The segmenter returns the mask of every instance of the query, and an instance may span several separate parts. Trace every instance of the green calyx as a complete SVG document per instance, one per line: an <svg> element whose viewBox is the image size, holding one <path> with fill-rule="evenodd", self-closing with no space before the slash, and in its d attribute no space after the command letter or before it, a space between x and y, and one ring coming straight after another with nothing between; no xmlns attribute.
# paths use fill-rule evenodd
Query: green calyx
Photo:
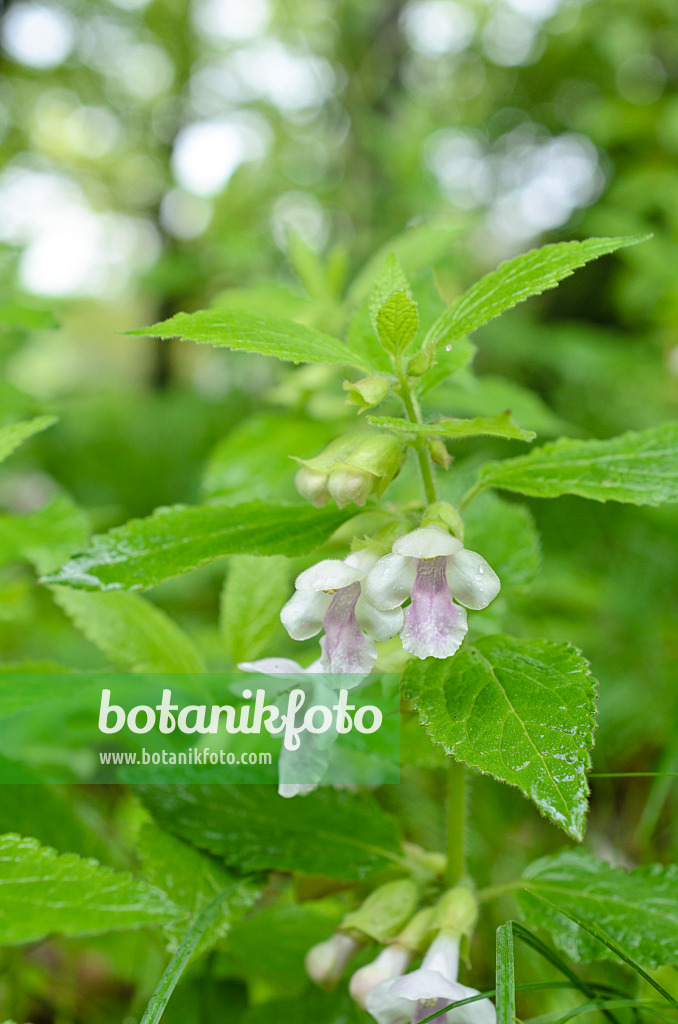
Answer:
<svg viewBox="0 0 678 1024"><path fill-rule="evenodd" d="M341 930L357 937L367 937L383 944L393 940L403 928L413 915L418 899L418 891L416 886L410 879L403 879L384 884L372 892L358 909L347 914L341 922Z"/></svg>

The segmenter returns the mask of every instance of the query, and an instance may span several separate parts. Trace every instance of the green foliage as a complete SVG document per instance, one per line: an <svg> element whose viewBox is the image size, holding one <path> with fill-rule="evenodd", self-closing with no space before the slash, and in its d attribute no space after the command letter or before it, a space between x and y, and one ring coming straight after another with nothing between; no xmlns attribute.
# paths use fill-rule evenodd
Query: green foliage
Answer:
<svg viewBox="0 0 678 1024"><path fill-rule="evenodd" d="M117 669L138 672L204 672L204 664L200 654L188 636L161 610L138 594L112 591L102 593L55 586L51 589L55 600L87 638L100 649Z"/></svg>
<svg viewBox="0 0 678 1024"><path fill-rule="evenodd" d="M221 596L220 630L230 654L235 663L256 658L264 651L279 625L280 609L290 595L291 584L289 560L281 556L273 556L266 558L243 555L230 559L227 578Z"/></svg>
<svg viewBox="0 0 678 1024"><path fill-rule="evenodd" d="M228 899L220 904L219 912L212 920L203 935L197 950L203 952L225 937L234 925L252 906L259 892L246 881L236 879L217 861L153 824L145 824L141 831L138 848L143 875L151 885L166 892L173 903L192 917L197 916L224 888L230 890ZM185 931L185 923L177 919L168 923L164 928L170 952L175 952Z"/></svg>
<svg viewBox="0 0 678 1024"><path fill-rule="evenodd" d="M83 513L69 497L60 495L44 508L37 512L22 516L0 516L0 565L16 559L25 559L31 562L39 573L46 573L54 570L75 551L84 545L88 532L87 523Z"/></svg>
<svg viewBox="0 0 678 1024"><path fill-rule="evenodd" d="M480 495L469 508L465 516L464 544L470 549L481 553L500 577L503 593L513 590L525 590L537 576L541 561L541 548L539 536L531 512L524 506L507 502L490 491Z"/></svg>
<svg viewBox="0 0 678 1024"><path fill-rule="evenodd" d="M622 247L637 244L648 239L649 234L623 238L591 238L584 241L558 243L530 251L502 264L498 269L485 276L449 306L428 332L427 341L436 346L451 344L459 338L474 331L503 312L530 297L555 287L562 280L587 263Z"/></svg>
<svg viewBox="0 0 678 1024"><path fill-rule="evenodd" d="M603 502L609 500L654 506L678 501L678 423L668 423L638 433L631 432L607 441L577 441L564 438L518 458L485 464L479 474L482 486L494 486L537 497L545 498L571 494Z"/></svg>
<svg viewBox="0 0 678 1024"><path fill-rule="evenodd" d="M405 671L403 696L413 704L430 738L461 762L517 787L536 804L540 811L576 839L583 836L588 797L587 772L593 740L595 705L595 684L585 658L571 645L539 640L521 640L499 635L482 638L450 659L411 662Z"/></svg>
<svg viewBox="0 0 678 1024"><path fill-rule="evenodd" d="M142 590L228 555L243 554L269 555L276 554L299 555L323 544L339 526L355 513L334 508L318 510L302 506L279 506L253 502L234 506L215 504L192 507L182 506L159 509L149 518L131 521L103 535L95 536L83 553L70 560L57 572L46 576L43 582L103 590Z"/></svg>
<svg viewBox="0 0 678 1024"><path fill-rule="evenodd" d="M323 789L301 798L282 801L272 787L246 785L242 786L138 787L142 799L160 824L186 841L223 859L226 863L247 871L271 869L298 871L341 879L364 878L399 860L400 848L394 823L369 796Z"/></svg>
<svg viewBox="0 0 678 1024"><path fill-rule="evenodd" d="M374 425L392 430L398 433L410 434L417 437L453 439L483 435L527 441L533 440L536 435L533 431L526 430L515 423L510 411L493 417L477 417L473 419L446 419L430 424L420 424L397 418L368 416L368 421Z"/></svg>
<svg viewBox="0 0 678 1024"><path fill-rule="evenodd" d="M386 350L395 354L400 354L406 350L415 337L419 323L418 313L416 303L403 291L396 291L387 298L385 302L381 305L377 314L377 327L380 340Z"/></svg>
<svg viewBox="0 0 678 1024"><path fill-rule="evenodd" d="M321 332L292 320L238 308L221 307L190 314L180 313L163 322L129 333L150 335L167 339L178 337L196 342L274 357L295 363L329 363L369 370L371 365L362 356L337 340Z"/></svg>
<svg viewBox="0 0 678 1024"><path fill-rule="evenodd" d="M180 916L180 910L158 889L133 879L127 874L115 872L72 854L60 855L50 848L40 846L37 840L10 834L0 838L0 881L3 897L0 913L0 940L5 944L33 942L53 933L71 936L93 934L114 930L125 930L164 924Z"/></svg>
<svg viewBox="0 0 678 1024"><path fill-rule="evenodd" d="M605 946L577 925L568 915L596 926L647 967L675 963L678 958L678 870L676 866L646 865L630 870L615 868L585 852L567 850L534 862L524 872L525 887L519 892L519 901L530 925L547 929L565 954L575 960L588 960L609 957L610 953Z"/></svg>
<svg viewBox="0 0 678 1024"><path fill-rule="evenodd" d="M516 1016L515 1005L515 990L513 929L512 922L508 922L497 928L496 947L496 999L498 1024L512 1024Z"/></svg>
<svg viewBox="0 0 678 1024"><path fill-rule="evenodd" d="M34 418L33 420L13 423L0 427L0 462L4 461L16 448L33 435L46 429L58 421L56 416L45 415Z"/></svg>

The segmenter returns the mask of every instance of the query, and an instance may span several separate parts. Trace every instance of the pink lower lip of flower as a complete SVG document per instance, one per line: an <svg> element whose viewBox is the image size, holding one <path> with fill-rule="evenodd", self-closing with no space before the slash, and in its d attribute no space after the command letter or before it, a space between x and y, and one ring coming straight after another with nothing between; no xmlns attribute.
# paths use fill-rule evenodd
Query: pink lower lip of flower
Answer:
<svg viewBox="0 0 678 1024"><path fill-rule="evenodd" d="M430 1018L434 1014L438 1014L432 1019L431 1024L447 1024L448 1017L444 1011L450 1004L449 999L441 998L433 1000L422 1000L417 1003L411 1020L411 1024L417 1024Z"/></svg>
<svg viewBox="0 0 678 1024"><path fill-rule="evenodd" d="M401 637L404 649L420 658L432 657L445 658L454 654L460 646L467 631L467 618L465 609L455 604L452 600L446 577L448 559L445 555L418 560L417 574L411 593L411 603L405 612L405 619Z"/></svg>
<svg viewBox="0 0 678 1024"><path fill-rule="evenodd" d="M357 620L356 613L356 606L361 593L360 583L356 582L337 590L323 619L323 627L325 634L321 642L323 653L323 666L327 672L356 673L370 672L376 661L377 653L375 642L364 634Z"/></svg>

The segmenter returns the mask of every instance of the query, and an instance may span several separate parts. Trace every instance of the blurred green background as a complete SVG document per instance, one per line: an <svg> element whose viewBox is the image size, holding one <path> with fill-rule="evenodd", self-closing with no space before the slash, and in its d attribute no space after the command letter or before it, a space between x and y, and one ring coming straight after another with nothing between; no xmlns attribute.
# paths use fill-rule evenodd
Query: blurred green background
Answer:
<svg viewBox="0 0 678 1024"><path fill-rule="evenodd" d="M262 358L124 335L124 331L229 299L339 331L345 285L389 238L429 220L442 225L434 272L417 275L418 295L435 308L506 257L545 241L653 231L652 241L594 265L478 333L475 367L438 388L427 411L458 415L500 412L508 406L544 440L559 435L606 437L676 417L678 406L678 2L673 0L155 0L16 1L3 3L0 97L0 296L1 422L52 411L60 420L2 467L2 515L46 513L44 545L22 550L0 534L0 642L6 664L55 663L73 668L130 667L103 645L89 642L34 578L82 544L85 529L100 531L163 505L218 494L233 501L272 495L294 501L292 454L311 455L353 419L335 370L288 368ZM594 761L597 772L678 771L677 693L678 517L674 511L596 505L573 499L529 503L542 537L545 558L533 587L500 606L484 627L574 642L585 651L600 682L600 720ZM19 1020L109 1021L137 1014L162 963L161 949L125 937L50 946L7 957L0 991ZM672 862L678 841L673 781L594 779L590 847L623 863L642 857ZM511 878L532 856L556 848L562 841L517 794L481 778L473 785L471 866L482 884ZM186 630L212 670L231 666L235 656L218 625L223 563L160 587L150 598ZM404 767L402 786L381 795L414 840L440 848L439 781L415 764ZM125 862L125 797L79 793L78 814L88 823L99 857ZM258 1003L281 992L298 1001L304 983L299 966L304 944L295 931L286 962L250 982ZM166 1019L210 1020L209 993L190 1001L190 980ZM491 920L473 951L478 972L492 982ZM266 635L255 655L296 653L281 628ZM509 452L508 445L470 442L462 450L468 460ZM20 827L17 808L3 801L3 831ZM230 985L233 1007L245 990L215 971L214 990ZM271 1019L254 1006L242 1020ZM61 849L58 835L39 837Z"/></svg>

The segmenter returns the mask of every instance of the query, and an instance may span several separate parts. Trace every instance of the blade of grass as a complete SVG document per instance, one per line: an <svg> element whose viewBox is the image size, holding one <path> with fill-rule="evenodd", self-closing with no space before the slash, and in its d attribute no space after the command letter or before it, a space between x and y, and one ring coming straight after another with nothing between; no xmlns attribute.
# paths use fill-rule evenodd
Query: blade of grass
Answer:
<svg viewBox="0 0 678 1024"><path fill-rule="evenodd" d="M665 1021L675 1024L676 1018L663 1013L655 1008L655 1002L635 999L627 999L614 1001L598 1000L575 1007L562 1016L561 1011L555 1011L535 1017L526 1019L522 1024L565 1024L576 1016L591 1012L599 1012L605 1009L623 1009L628 1007L642 1010Z"/></svg>
<svg viewBox="0 0 678 1024"><path fill-rule="evenodd" d="M140 1024L158 1024L170 998L185 968L207 928L215 918L225 900L241 883L240 882L223 890L214 897L191 923L174 955L163 974L149 1002Z"/></svg>
<svg viewBox="0 0 678 1024"><path fill-rule="evenodd" d="M498 1024L513 1024L515 1017L515 973L514 962L513 929L512 922L508 921L499 927L496 934L496 995L497 1017Z"/></svg>

